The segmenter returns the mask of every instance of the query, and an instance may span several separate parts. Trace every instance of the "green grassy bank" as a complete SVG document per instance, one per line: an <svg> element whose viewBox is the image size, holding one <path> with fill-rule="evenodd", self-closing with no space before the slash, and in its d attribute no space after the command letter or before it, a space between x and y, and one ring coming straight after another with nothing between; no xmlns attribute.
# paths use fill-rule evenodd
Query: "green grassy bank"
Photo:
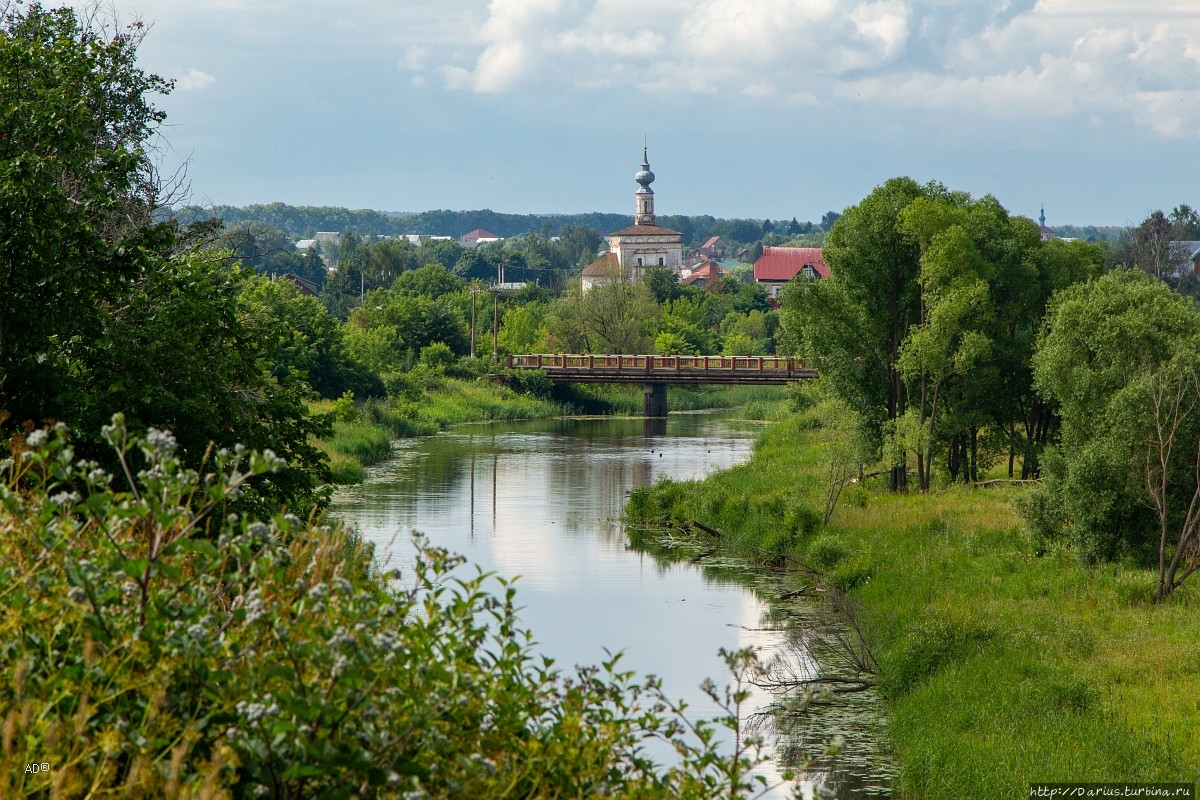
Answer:
<svg viewBox="0 0 1200 800"><path fill-rule="evenodd" d="M1038 553L1011 505L1019 490L948 488L925 495L892 495L870 481L847 489L828 526L822 526L827 469L812 421L798 416L765 432L752 462L696 483L661 483L630 498L629 516L648 524L676 526L695 520L721 531L720 545L727 553L794 569L801 563L818 571L825 586L845 591L861 610L861 624L878 663L876 679L889 715L890 742L899 764L898 795L907 799L1027 797L1031 781L1200 781L1200 623L1198 585L1185 586L1164 606L1151 602L1157 574L1131 563L1087 568L1069 551ZM653 531L641 533L641 545L663 545ZM796 569L796 586L812 579Z"/></svg>

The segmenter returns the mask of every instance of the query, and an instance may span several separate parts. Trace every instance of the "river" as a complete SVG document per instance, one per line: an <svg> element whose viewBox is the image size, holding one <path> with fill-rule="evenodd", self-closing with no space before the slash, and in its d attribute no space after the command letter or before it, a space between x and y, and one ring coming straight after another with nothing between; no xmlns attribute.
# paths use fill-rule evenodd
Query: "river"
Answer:
<svg viewBox="0 0 1200 800"><path fill-rule="evenodd" d="M462 426L436 436L396 442L392 459L369 470L363 484L342 489L335 495L331 512L376 545L377 559L404 571L412 560L411 532L420 530L434 544L464 555L470 563L507 578L515 577L522 624L534 632L537 651L554 658L561 667L597 663L620 650L624 668L661 677L667 696L685 700L697 716L714 716L719 712L698 687L708 677L723 685L729 675L717 649L756 646L769 653L784 639L767 606L744 586L687 563L666 565L630 548L620 519L629 490L663 478L694 479L750 459L756 429L709 414L672 414L667 421L605 418L563 419Z"/></svg>

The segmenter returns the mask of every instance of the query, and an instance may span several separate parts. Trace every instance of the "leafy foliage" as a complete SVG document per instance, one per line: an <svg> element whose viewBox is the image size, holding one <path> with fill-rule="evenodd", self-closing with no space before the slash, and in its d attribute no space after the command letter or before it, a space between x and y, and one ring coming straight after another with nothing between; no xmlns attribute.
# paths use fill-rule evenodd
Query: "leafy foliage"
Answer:
<svg viewBox="0 0 1200 800"><path fill-rule="evenodd" d="M378 574L367 552L332 529L307 525L289 514L259 520L227 510L252 479L279 469L278 457L237 449L216 451L202 474L184 467L171 434L152 429L145 438L131 437L118 415L103 433L121 467L119 477L75 456L63 426L18 440L0 482L0 569L5 647L0 648L0 708L5 720L0 789L3 794L104 792L179 797L384 797L411 791L425 798L603 796L642 798L742 798L765 782L749 772L759 759L756 739L741 740L732 756L719 753L717 727L736 728L754 659L747 651L727 655L738 683L722 696L711 683L706 689L725 711L716 722L696 721L662 694L657 680L636 681L615 659L565 676L530 651L530 635L518 626L514 587L482 574L466 574L459 559L421 542L411 575ZM682 757L675 767L658 766L642 749L652 739L663 740ZM25 763L53 762L53 773L27 773Z"/></svg>
<svg viewBox="0 0 1200 800"><path fill-rule="evenodd" d="M1129 552L1148 558L1157 532L1146 490L1147 447L1156 437L1154 391L1195 357L1200 329L1200 313L1191 302L1171 292L1163 283L1136 272L1121 270L1065 290L1056 299L1033 360L1038 387L1061 406L1062 440L1048 461L1045 483L1028 505L1027 514L1041 535L1050 539L1064 537L1077 544L1088 559L1109 559ZM1190 418L1179 432L1180 445L1167 466L1176 475L1167 500L1174 507L1169 516L1182 514L1194 487L1195 442L1200 435L1200 424Z"/></svg>

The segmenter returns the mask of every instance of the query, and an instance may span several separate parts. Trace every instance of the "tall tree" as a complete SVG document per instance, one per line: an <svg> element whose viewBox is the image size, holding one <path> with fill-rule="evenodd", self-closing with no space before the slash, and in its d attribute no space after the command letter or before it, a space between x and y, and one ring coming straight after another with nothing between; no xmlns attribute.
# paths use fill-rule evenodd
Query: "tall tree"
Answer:
<svg viewBox="0 0 1200 800"><path fill-rule="evenodd" d="M0 14L0 229L0 392L0 406L17 420L68 416L62 401L71 384L70 366L62 357L64 345L76 339L97 339L104 306L125 294L129 283L147 268L148 257L173 245L173 225L150 222L159 205L159 184L146 144L165 116L151 105L147 95L169 91L171 83L136 68L136 51L143 32L140 23L114 34L82 24L71 9L5 6Z"/></svg>
<svg viewBox="0 0 1200 800"><path fill-rule="evenodd" d="M808 360L869 426L872 442L880 446L885 425L902 417L907 410L908 394L899 363L901 347L910 326L920 322L919 246L900 231L900 216L905 206L928 192L909 178L892 178L857 205L847 209L829 232L823 255L832 272L829 279L796 283L785 292L781 321ZM891 470L890 485L894 491L906 488L907 474L903 459Z"/></svg>
<svg viewBox="0 0 1200 800"><path fill-rule="evenodd" d="M1033 360L1038 388L1061 405L1062 441L1047 456L1043 483L1029 505L1031 522L1044 536L1068 536L1089 559L1108 559L1127 553L1149 553L1157 538L1156 527L1146 492L1148 451L1164 444L1168 433L1171 398L1179 381L1179 358L1199 351L1200 314L1191 302L1138 271L1117 270L1089 283L1072 286L1057 295ZM1194 460L1200 426L1194 416L1178 437L1176 456ZM1182 471L1186 480L1194 479L1194 467ZM1177 504L1171 514L1181 513Z"/></svg>
<svg viewBox="0 0 1200 800"><path fill-rule="evenodd" d="M916 452L919 489L926 491L930 486L934 447L937 440L939 415L947 399L942 395L952 381L969 375L989 353L992 342L983 329L990 312L988 280L990 268L967 231L968 209L946 197L920 197L902 211L902 229L920 244L920 322L911 328L901 347L900 368L909 385L913 408L898 422L908 428L907 444Z"/></svg>

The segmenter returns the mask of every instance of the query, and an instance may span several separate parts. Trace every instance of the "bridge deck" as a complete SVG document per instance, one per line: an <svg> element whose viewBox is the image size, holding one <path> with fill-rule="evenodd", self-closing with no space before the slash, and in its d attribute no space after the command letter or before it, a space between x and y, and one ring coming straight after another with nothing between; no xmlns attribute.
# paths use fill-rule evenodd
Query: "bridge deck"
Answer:
<svg viewBox="0 0 1200 800"><path fill-rule="evenodd" d="M808 367L798 359L773 356L694 356L525 354L507 356L507 364L510 368L542 370L550 380L565 382L699 384L780 384L817 378L817 371Z"/></svg>

